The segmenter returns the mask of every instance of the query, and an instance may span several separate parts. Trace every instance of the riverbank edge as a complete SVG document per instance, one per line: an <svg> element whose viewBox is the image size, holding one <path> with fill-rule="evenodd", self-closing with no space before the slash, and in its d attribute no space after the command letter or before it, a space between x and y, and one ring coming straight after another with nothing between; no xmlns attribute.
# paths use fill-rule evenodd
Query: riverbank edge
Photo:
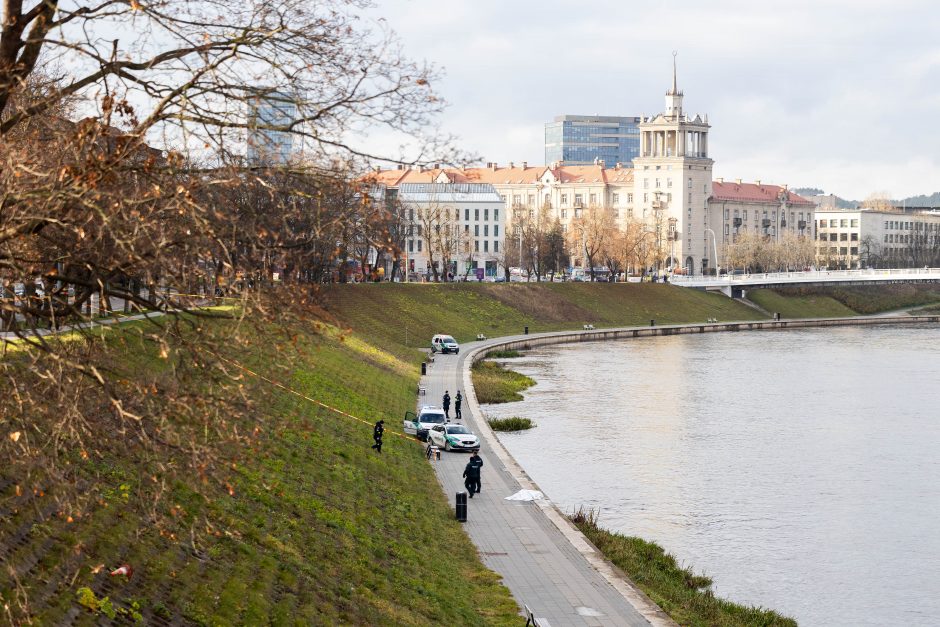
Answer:
<svg viewBox="0 0 940 627"><path fill-rule="evenodd" d="M592 342L699 333L748 331L830 327L871 326L886 324L940 324L940 315L922 316L908 315L892 317L861 316L842 318L794 319L766 321L743 321L655 326L654 320L649 327L627 327L578 331L565 331L505 336L465 345L466 354L462 375L466 402L472 413L481 417L478 427L478 435L483 438L515 480L525 489L541 491L539 487L509 452L483 417L472 382L472 366L495 350L530 350L535 347L578 342ZM654 626L677 626L676 622L638 587L625 572L611 562L574 524L551 500L536 501L540 510L571 544L604 578L617 591Z"/></svg>

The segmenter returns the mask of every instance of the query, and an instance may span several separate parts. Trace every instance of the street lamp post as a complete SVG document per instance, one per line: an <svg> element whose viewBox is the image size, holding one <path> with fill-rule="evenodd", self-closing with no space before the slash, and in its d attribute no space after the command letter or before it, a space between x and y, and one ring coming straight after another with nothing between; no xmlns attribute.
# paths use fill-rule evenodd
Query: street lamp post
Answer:
<svg viewBox="0 0 940 627"><path fill-rule="evenodd" d="M716 273L716 277L718 277L720 269L718 261L717 248L716 235L714 231L710 228L706 227L704 231L711 233L712 237L714 253L715 261Z"/></svg>

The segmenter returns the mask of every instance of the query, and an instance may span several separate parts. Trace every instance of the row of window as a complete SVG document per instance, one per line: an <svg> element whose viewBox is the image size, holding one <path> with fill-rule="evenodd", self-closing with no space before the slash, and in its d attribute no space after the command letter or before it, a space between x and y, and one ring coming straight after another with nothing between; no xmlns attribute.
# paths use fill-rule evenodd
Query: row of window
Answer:
<svg viewBox="0 0 940 627"><path fill-rule="evenodd" d="M408 239L408 253L422 252L423 246L423 239ZM483 248L482 252L486 253L490 251L490 240L482 240ZM499 241L497 240L492 242L492 250L495 254L499 252ZM474 246L475 252L481 252L481 240L474 240Z"/></svg>
<svg viewBox="0 0 940 627"><path fill-rule="evenodd" d="M858 256L858 247L818 247L818 255L824 256L828 253L830 255L839 255L846 256L844 255Z"/></svg>
<svg viewBox="0 0 940 627"><path fill-rule="evenodd" d="M823 241L847 241L851 238L851 241L858 241L860 235L856 232L848 233L828 233L818 232L817 235L818 240Z"/></svg>
<svg viewBox="0 0 940 627"><path fill-rule="evenodd" d="M859 219L844 219L832 219L828 220L828 228L858 228L859 224ZM822 219L818 221L818 228L827 228L827 219Z"/></svg>
<svg viewBox="0 0 940 627"><path fill-rule="evenodd" d="M573 203L575 207L584 206L584 194L577 193L573 195ZM517 194L512 196L512 207L522 207L523 195ZM598 196L595 192L588 194L588 202L589 206L598 206ZM526 206L531 207L536 207L536 197L533 193L526 196ZM619 205L621 201L620 193L611 193L611 205ZM563 207L569 205L569 193L562 193L560 196L560 203ZM545 194L543 198L543 205L547 206L551 206L551 194ZM633 193L626 193L626 200L627 204L633 204ZM502 201L507 202L507 195L501 195Z"/></svg>
<svg viewBox="0 0 940 627"><path fill-rule="evenodd" d="M922 243L934 246L940 243L940 236L936 235L918 237L911 234L885 234L883 239L884 243L892 243L909 244L918 240Z"/></svg>
<svg viewBox="0 0 940 627"><path fill-rule="evenodd" d="M940 230L940 223L931 223L927 224L919 222L899 221L884 221L884 228L887 230L931 230L936 231Z"/></svg>

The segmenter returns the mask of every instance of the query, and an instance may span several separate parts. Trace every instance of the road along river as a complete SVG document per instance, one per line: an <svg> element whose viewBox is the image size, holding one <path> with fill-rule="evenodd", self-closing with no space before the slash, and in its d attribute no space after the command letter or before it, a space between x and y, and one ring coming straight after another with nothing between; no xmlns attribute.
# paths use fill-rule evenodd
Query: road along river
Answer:
<svg viewBox="0 0 940 627"><path fill-rule="evenodd" d="M658 542L684 562L714 578L716 593L736 601L768 607L797 618L801 625L936 625L940 619L940 327L933 325L893 325L671 336L535 348L508 364L539 381L520 403L483 407L489 417L522 416L534 419L539 427L527 432L499 435L508 450L546 494L565 512L582 505L601 509L601 525Z"/></svg>

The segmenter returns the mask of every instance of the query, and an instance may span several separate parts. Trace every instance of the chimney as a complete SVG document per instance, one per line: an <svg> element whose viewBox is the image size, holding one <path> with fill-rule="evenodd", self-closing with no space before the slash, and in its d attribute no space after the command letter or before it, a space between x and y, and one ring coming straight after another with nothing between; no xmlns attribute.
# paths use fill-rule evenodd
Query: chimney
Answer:
<svg viewBox="0 0 940 627"><path fill-rule="evenodd" d="M527 169L527 161L523 161L522 164L522 169L525 170Z"/></svg>
<svg viewBox="0 0 940 627"><path fill-rule="evenodd" d="M716 179L718 183L724 184L724 180L723 177L717 177Z"/></svg>
<svg viewBox="0 0 940 627"><path fill-rule="evenodd" d="M737 185L741 185L742 181L742 179L738 178L736 179L735 180Z"/></svg>
<svg viewBox="0 0 940 627"><path fill-rule="evenodd" d="M615 165L615 169L618 170L619 170L622 168L622 164L621 162L617 162Z"/></svg>
<svg viewBox="0 0 940 627"><path fill-rule="evenodd" d="M377 165L373 167L374 172L376 173L380 173L381 171L381 167Z"/></svg>
<svg viewBox="0 0 940 627"><path fill-rule="evenodd" d="M433 167L433 169L440 169L440 165L439 163L435 163Z"/></svg>
<svg viewBox="0 0 940 627"><path fill-rule="evenodd" d="M761 186L761 180L759 179L756 180L756 185L759 186Z"/></svg>
<svg viewBox="0 0 940 627"><path fill-rule="evenodd" d="M404 164L400 163L398 163L396 167L397 170L404 170L405 168Z"/></svg>
<svg viewBox="0 0 940 627"><path fill-rule="evenodd" d="M494 171L496 171L498 166L497 163L498 162L491 162L489 165L491 170Z"/></svg>
<svg viewBox="0 0 940 627"><path fill-rule="evenodd" d="M514 164L514 162L509 162L509 168L512 169L515 167Z"/></svg>
<svg viewBox="0 0 940 627"><path fill-rule="evenodd" d="M602 169L605 168L605 160L601 159L598 159L597 161L597 165L599 165Z"/></svg>

